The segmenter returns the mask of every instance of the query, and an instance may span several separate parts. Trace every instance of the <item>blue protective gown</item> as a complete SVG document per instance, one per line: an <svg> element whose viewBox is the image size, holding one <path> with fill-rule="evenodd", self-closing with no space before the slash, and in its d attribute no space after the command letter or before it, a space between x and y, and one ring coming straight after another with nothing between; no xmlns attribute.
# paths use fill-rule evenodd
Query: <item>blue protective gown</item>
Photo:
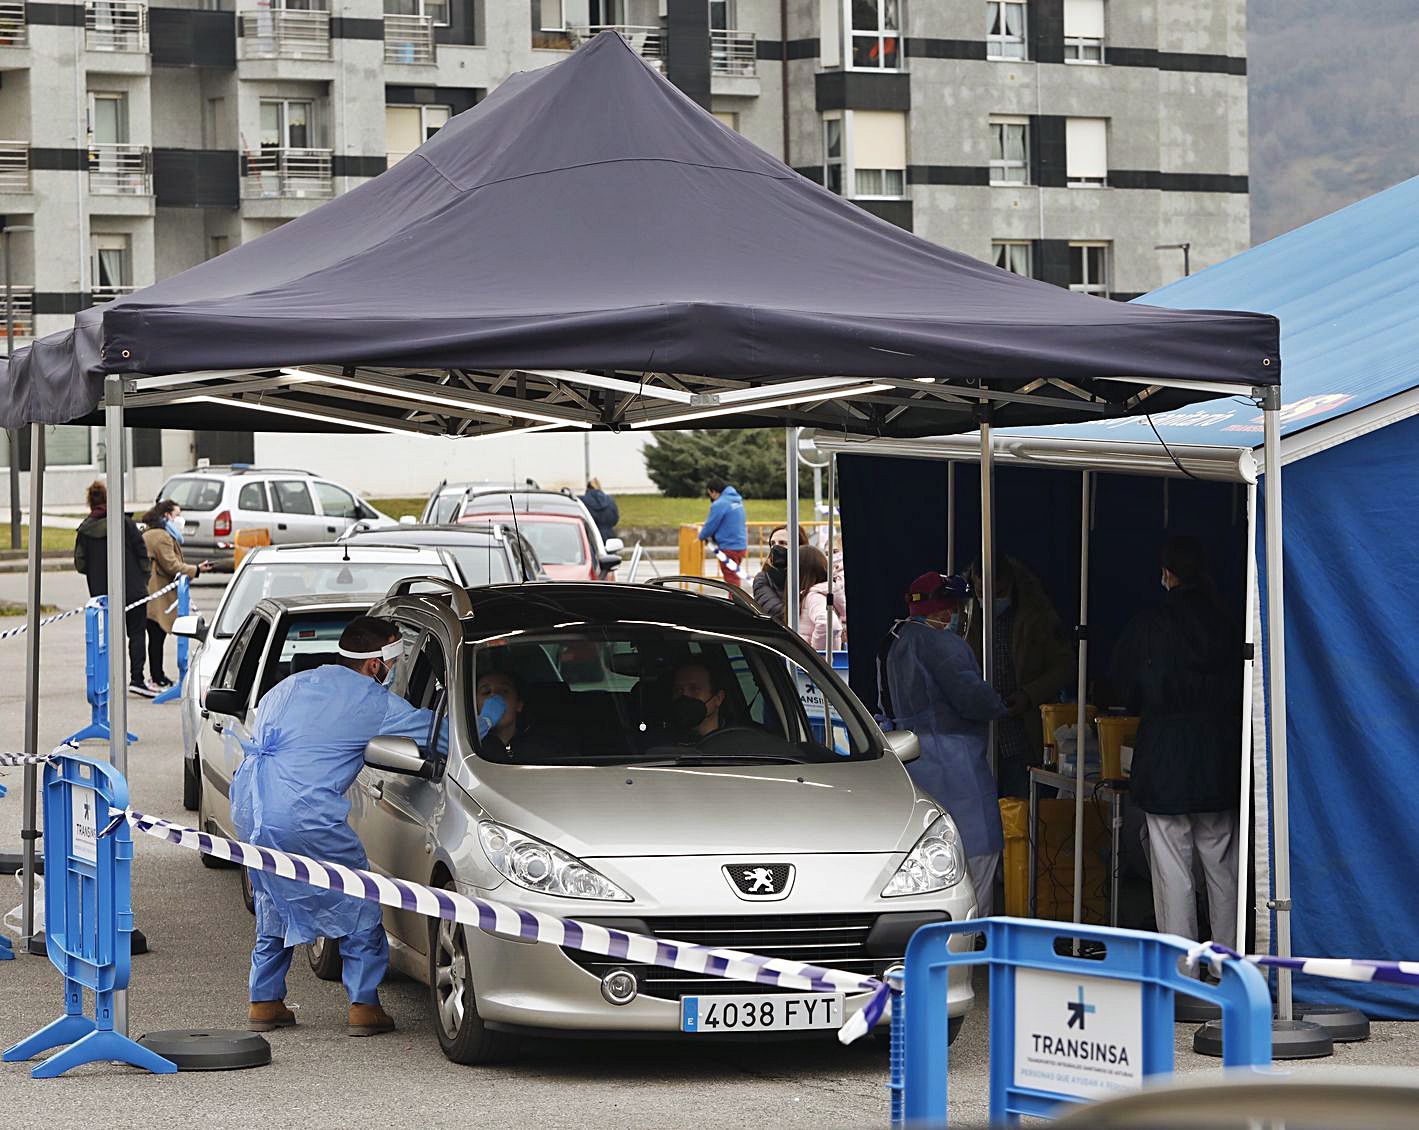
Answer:
<svg viewBox="0 0 1419 1130"><path fill-rule="evenodd" d="M328 664L289 676L269 691L259 704L251 741L233 779L230 795L233 819L238 835L247 842L358 868L369 866L364 847L347 821L350 805L345 795L363 766L365 744L377 735L405 736L427 746L432 728L434 712L418 709L371 678L341 665ZM284 977L292 947L321 937L352 940L342 947L346 987L352 1001L371 1002L389 961L379 905L256 870L251 873L259 936L253 957L252 1000L278 1000L284 997Z"/></svg>
<svg viewBox="0 0 1419 1130"><path fill-rule="evenodd" d="M988 764L988 722L1005 714L1005 706L997 693L983 680L967 641L952 632L936 629L916 616L897 625L897 637L887 653L886 666L896 726L917 733L922 755L906 766L914 782L949 812L961 835L967 857L1002 851L1003 841L996 786Z"/></svg>

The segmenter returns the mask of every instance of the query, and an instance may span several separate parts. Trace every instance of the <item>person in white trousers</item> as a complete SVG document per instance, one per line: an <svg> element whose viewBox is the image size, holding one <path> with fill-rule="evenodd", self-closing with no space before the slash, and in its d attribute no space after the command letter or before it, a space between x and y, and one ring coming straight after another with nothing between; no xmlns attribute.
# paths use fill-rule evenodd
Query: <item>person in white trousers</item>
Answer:
<svg viewBox="0 0 1419 1130"><path fill-rule="evenodd" d="M1171 538L1162 553L1163 603L1134 617L1113 654L1111 688L1140 718L1130 781L1131 799L1146 815L1157 931L1199 941L1196 871L1200 868L1207 894L1211 939L1235 948L1238 881L1237 852L1240 754L1240 637L1218 601L1208 577L1202 544L1194 537Z"/></svg>

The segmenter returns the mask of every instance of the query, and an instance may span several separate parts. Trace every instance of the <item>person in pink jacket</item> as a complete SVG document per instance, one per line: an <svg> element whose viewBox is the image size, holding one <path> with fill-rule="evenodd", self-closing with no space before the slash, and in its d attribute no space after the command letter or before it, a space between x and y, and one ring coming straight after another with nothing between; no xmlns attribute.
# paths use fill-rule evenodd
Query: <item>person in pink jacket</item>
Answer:
<svg viewBox="0 0 1419 1130"><path fill-rule="evenodd" d="M829 614L829 601L828 566L825 554L815 546L800 546L799 553L800 592L799 634L814 648L821 651L840 651L844 644L846 627L845 595L841 574L834 576L831 595L832 615Z"/></svg>

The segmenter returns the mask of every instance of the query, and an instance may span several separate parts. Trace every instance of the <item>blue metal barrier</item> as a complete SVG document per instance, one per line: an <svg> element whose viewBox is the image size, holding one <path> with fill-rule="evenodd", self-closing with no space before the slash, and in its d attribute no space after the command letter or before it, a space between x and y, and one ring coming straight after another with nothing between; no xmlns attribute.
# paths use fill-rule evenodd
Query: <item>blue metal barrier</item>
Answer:
<svg viewBox="0 0 1419 1130"><path fill-rule="evenodd" d="M954 966L989 965L990 1124L1014 1123L1023 1115L1048 1117L1062 1104L1076 1104L1138 1086L1145 1076L1172 1073L1174 1055L1174 993L1181 991L1221 1006L1225 1066L1265 1066L1271 1062L1271 1003L1263 975L1251 965L1231 961L1222 967L1221 984L1213 985L1188 977L1178 966L1193 945L1182 938L1121 929L1007 918L927 925L916 931L907 947L903 996L905 1044L901 1051L902 1078L892 1078L901 1088L901 1112L893 1101L894 1125L918 1120L945 1123L947 1115L948 1019L946 1005L949 974ZM952 952L947 945L954 935L984 932L985 950ZM1070 943L1076 938L1103 946L1103 959L1072 956Z"/></svg>
<svg viewBox="0 0 1419 1130"><path fill-rule="evenodd" d="M12 946L8 938L2 933L0 933L0 961L9 960L13 960L14 956ZM7 794L7 788L2 784L0 784L0 799L3 799Z"/></svg>
<svg viewBox="0 0 1419 1130"><path fill-rule="evenodd" d="M153 699L155 704L164 704L180 698L184 679L187 671L190 642L187 636L178 636L176 644L176 650L178 677L172 686L165 689ZM177 578L176 601L176 616L184 616L190 614L190 579L184 575Z"/></svg>
<svg viewBox="0 0 1419 1130"><path fill-rule="evenodd" d="M73 1067L97 1061L122 1061L161 1075L177 1071L174 1064L114 1030L114 993L127 987L130 969L132 839L126 821L104 834L112 809L122 811L129 801L126 780L108 764L81 756L57 756L45 768L43 784L46 942L49 958L64 976L64 1016L4 1051L4 1062L25 1061L46 1050L69 1045L31 1070L34 1078L55 1078ZM91 1020L83 1011L85 989L94 994L95 1014Z"/></svg>
<svg viewBox="0 0 1419 1130"><path fill-rule="evenodd" d="M108 638L107 595L91 599L85 610L85 662L86 698L91 708L90 724L63 740L63 744L73 744L90 739L109 740L108 706L110 691L108 680ZM138 742L137 736L131 733L127 735L129 743Z"/></svg>

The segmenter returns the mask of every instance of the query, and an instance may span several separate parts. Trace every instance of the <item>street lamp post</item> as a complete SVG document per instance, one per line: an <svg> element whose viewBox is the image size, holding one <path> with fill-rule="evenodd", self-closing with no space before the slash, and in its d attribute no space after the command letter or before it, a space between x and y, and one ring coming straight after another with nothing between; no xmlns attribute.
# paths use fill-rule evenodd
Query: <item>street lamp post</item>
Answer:
<svg viewBox="0 0 1419 1130"><path fill-rule="evenodd" d="M16 429L8 429L7 433L9 456L10 532L12 549L20 549L22 541L20 511L20 432ZM3 259L6 346L7 359L13 351L14 326L10 247L11 232L33 232L33 225L0 227L0 245L4 246L0 254Z"/></svg>
<svg viewBox="0 0 1419 1130"><path fill-rule="evenodd" d="M1184 270L1184 277L1190 276L1190 242L1181 242L1154 246L1154 250L1181 250L1183 254Z"/></svg>

